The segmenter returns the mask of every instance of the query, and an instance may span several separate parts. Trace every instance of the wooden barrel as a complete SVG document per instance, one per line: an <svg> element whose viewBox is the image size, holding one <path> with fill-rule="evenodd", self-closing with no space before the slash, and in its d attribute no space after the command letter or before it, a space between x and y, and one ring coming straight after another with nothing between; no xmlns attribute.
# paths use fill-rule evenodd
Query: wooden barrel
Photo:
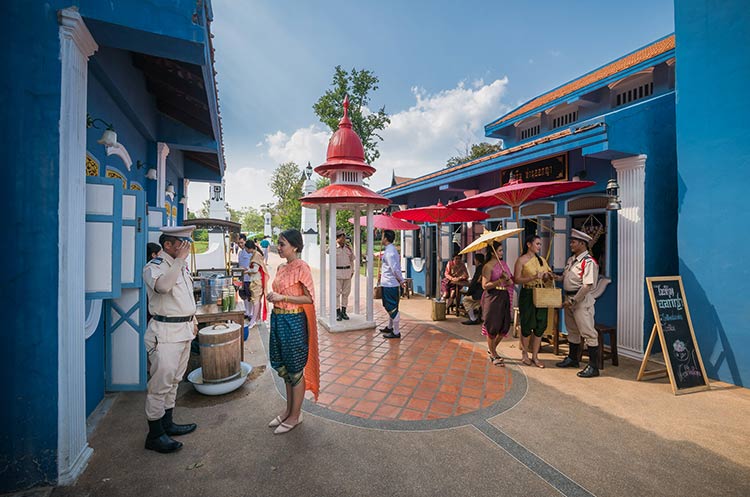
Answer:
<svg viewBox="0 0 750 497"><path fill-rule="evenodd" d="M220 323L215 325L203 328L199 332L199 340L203 381L209 383L219 383L237 378L241 371L240 359L241 329L238 323Z"/></svg>

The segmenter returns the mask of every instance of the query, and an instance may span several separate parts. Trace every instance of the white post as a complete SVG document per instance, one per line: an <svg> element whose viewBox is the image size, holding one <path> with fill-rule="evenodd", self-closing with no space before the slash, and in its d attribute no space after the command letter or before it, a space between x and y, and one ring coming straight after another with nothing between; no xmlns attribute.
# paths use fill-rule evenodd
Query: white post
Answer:
<svg viewBox="0 0 750 497"><path fill-rule="evenodd" d="M617 180L620 186L620 196L622 203L622 209L618 211L618 251L617 258L618 262L617 285L618 296L617 311L618 349L630 357L643 357L644 319L645 238L644 221L645 197L645 172L646 154L611 161L617 173Z"/></svg>
<svg viewBox="0 0 750 497"><path fill-rule="evenodd" d="M325 277L326 271L326 257L327 245L326 240L327 214L325 205L320 205L320 227L319 231L320 235L320 277L319 300L319 307L318 312L320 316L324 316L326 312L326 281Z"/></svg>
<svg viewBox="0 0 750 497"><path fill-rule="evenodd" d="M373 321L374 317L373 308L373 268L374 248L373 211L373 206L368 204L366 208L367 216L367 284L366 315L366 321Z"/></svg>
<svg viewBox="0 0 750 497"><path fill-rule="evenodd" d="M360 283L361 283L359 267L360 266L361 242L360 215L361 211L359 206L355 206L353 210L354 230L354 240L353 247L355 258L353 269L354 269L354 314L360 314Z"/></svg>
<svg viewBox="0 0 750 497"><path fill-rule="evenodd" d="M336 220L337 208L335 203L330 206L329 225L329 265L330 267L328 280L330 293L329 294L329 307L328 311L329 325L332 328L336 322L337 297L336 292L336 229Z"/></svg>
<svg viewBox="0 0 750 497"><path fill-rule="evenodd" d="M161 142L157 142L157 208L164 208L166 200L166 161L170 151L170 149L166 143Z"/></svg>
<svg viewBox="0 0 750 497"><path fill-rule="evenodd" d="M58 353L57 376L58 384L57 485L72 484L85 467L93 451L87 444L85 401L85 291L83 275L85 271L85 217L86 183L85 179L87 87L87 60L99 48L76 8L67 8L58 12L61 68L61 109L59 125L59 197L58 258L59 268L57 294L58 309L57 328Z"/></svg>

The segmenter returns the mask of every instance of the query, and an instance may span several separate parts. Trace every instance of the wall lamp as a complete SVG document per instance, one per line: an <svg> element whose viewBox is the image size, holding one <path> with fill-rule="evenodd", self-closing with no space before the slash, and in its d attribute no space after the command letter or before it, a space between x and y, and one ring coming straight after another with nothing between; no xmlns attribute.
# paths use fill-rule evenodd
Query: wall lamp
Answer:
<svg viewBox="0 0 750 497"><path fill-rule="evenodd" d="M179 203L183 205L187 205L188 201L188 197L184 195L183 195L179 201Z"/></svg>
<svg viewBox="0 0 750 497"><path fill-rule="evenodd" d="M139 170L143 168L147 168L146 178L152 180L157 180L157 173L156 169L150 166L146 163L140 160L136 160L136 168Z"/></svg>
<svg viewBox="0 0 750 497"><path fill-rule="evenodd" d="M175 195L175 189L172 183L170 181L167 186L165 190L165 194L170 197L171 200L173 200Z"/></svg>
<svg viewBox="0 0 750 497"><path fill-rule="evenodd" d="M109 147L114 147L117 143L117 135L112 124L98 118L92 118L91 115L87 113L86 122L86 128L104 129L102 137L96 142ZM97 125L97 123L102 123L105 127L103 128Z"/></svg>
<svg viewBox="0 0 750 497"><path fill-rule="evenodd" d="M611 177L608 181L606 188L606 192L608 196L608 202L606 208L607 210L616 211L621 209L622 205L619 196L619 185L615 179Z"/></svg>
<svg viewBox="0 0 750 497"><path fill-rule="evenodd" d="M305 177L306 175L307 180L311 180L310 179L312 175L313 169L311 166L309 161L308 160L308 164L304 171Z"/></svg>

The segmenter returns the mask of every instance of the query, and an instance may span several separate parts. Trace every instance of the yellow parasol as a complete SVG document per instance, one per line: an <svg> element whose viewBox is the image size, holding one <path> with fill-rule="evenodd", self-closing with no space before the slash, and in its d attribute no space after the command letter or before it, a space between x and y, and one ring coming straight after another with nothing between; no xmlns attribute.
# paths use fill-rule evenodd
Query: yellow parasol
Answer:
<svg viewBox="0 0 750 497"><path fill-rule="evenodd" d="M524 228L513 228L515 229L510 229L494 231L486 231L479 237L461 251L460 254L464 254L480 250L488 246L492 241L501 241L511 237L524 231Z"/></svg>

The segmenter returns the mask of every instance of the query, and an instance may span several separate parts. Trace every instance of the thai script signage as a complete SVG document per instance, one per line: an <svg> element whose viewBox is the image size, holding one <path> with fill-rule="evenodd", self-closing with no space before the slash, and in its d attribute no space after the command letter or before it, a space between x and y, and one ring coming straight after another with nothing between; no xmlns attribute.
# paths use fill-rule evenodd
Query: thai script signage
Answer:
<svg viewBox="0 0 750 497"><path fill-rule="evenodd" d="M568 179L568 158L567 154L562 154L556 156L550 157L537 161L520 165L505 169L501 171L501 185L504 185L510 181L512 174L516 179L520 179L524 182L560 181Z"/></svg>
<svg viewBox="0 0 750 497"><path fill-rule="evenodd" d="M655 322L643 361L637 379L640 380L643 376L661 374L667 372L675 394L698 390L705 390L710 388L694 332L682 281L680 276L646 278L650 298L654 315ZM645 372L645 368L653 346L656 334L658 334L666 365L666 370Z"/></svg>

